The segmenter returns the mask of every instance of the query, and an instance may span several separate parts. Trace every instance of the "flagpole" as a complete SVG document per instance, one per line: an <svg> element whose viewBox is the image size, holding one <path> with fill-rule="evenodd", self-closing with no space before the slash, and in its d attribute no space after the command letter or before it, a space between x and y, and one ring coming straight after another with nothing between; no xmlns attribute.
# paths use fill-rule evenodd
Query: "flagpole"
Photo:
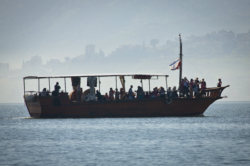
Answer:
<svg viewBox="0 0 250 166"><path fill-rule="evenodd" d="M182 71L182 45L181 34L179 34L180 46L180 64L179 77L179 97L181 93L181 87L182 89L181 85Z"/></svg>

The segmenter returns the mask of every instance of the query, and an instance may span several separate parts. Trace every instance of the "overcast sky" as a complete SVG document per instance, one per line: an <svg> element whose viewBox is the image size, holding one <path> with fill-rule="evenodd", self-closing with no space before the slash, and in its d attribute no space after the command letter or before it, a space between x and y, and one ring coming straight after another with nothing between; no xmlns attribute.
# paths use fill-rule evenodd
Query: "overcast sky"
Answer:
<svg viewBox="0 0 250 166"><path fill-rule="evenodd" d="M27 71L14 69L21 69L23 61L27 61L37 55L41 57L44 65L51 59L59 59L62 63L65 57L75 58L71 68L64 68L63 63L59 66L66 69L57 72L75 74L76 68L78 73L83 73L87 74L95 72L100 73L105 68L109 73L116 72L134 72L163 73L169 75L168 86L178 86L178 71L170 71L167 66L178 57L179 48L178 35L182 33L184 58L183 69L183 76L190 78L205 78L209 87L216 86L218 78L222 78L224 85L231 85L223 94L230 97L224 100L238 101L249 100L250 69L249 42L247 41L236 43L226 40L201 43L198 37L194 43L190 43L186 37L195 36L204 36L208 33L224 30L236 33L248 33L250 29L250 0L144 0L39 0L0 0L0 63L9 63L11 68L11 76L0 79L0 103L17 102L23 102L23 88L22 77L28 75ZM109 55L116 49L125 45L142 45L144 41L151 54L141 59L135 54L128 55L123 52L126 59L122 59L120 53ZM109 58L102 58L101 65L95 64L97 60L94 58L86 60L85 65L77 61L76 57L85 53L86 44L95 44L97 53L101 49ZM159 39L160 43L155 50L150 48L149 43L151 39ZM222 54L220 50L226 49L231 50L237 48L236 52ZM111 85L108 81L106 88L103 83L102 92L106 92ZM165 47L166 55L161 50L168 40L173 41ZM69 93L72 88L70 82L66 85ZM165 85L164 80L155 86L161 86ZM129 60L137 63L128 64ZM46 74L39 71L40 76ZM149 50L160 51L155 53ZM109 64L105 64L108 60Z"/></svg>
<svg viewBox="0 0 250 166"><path fill-rule="evenodd" d="M206 1L196 0L184 0L180 1L172 0L93 0L28 0L0 0L0 62L10 63L11 69L20 68L23 60L29 60L32 56L37 55L41 56L44 63L53 57L63 61L65 57L74 57L84 54L86 45L91 43L96 45L97 52L101 48L106 56L120 46L126 44L136 44L149 43L150 39L156 38L160 40L160 44L164 44L168 40L175 40L180 32L185 40L185 36L196 35L203 35L210 32L224 29L228 31L231 30L237 33L246 33L250 28L250 0L210 0Z"/></svg>

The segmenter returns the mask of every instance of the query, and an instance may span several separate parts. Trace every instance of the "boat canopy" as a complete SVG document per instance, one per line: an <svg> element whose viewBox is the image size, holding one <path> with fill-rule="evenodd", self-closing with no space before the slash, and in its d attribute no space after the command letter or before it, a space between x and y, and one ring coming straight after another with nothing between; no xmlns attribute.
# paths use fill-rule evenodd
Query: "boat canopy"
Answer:
<svg viewBox="0 0 250 166"><path fill-rule="evenodd" d="M161 76L168 77L168 75L161 74L145 73L124 73L126 74L122 73L120 74L118 73L114 74L84 74L68 75L64 75L48 76L29 76L22 78L25 79L37 79L54 78L63 78L80 77L88 77L92 76L97 77L105 77L122 76L133 76L134 79L149 79L153 76L158 76L156 77Z"/></svg>

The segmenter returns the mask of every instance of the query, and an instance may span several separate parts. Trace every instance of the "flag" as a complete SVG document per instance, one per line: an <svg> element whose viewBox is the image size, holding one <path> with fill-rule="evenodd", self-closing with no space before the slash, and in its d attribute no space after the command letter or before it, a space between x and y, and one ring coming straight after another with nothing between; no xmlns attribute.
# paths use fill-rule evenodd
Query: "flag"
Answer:
<svg viewBox="0 0 250 166"><path fill-rule="evenodd" d="M178 59L180 58L177 59L169 65L169 67L172 71L173 70L179 69L179 67L181 64L180 60Z"/></svg>

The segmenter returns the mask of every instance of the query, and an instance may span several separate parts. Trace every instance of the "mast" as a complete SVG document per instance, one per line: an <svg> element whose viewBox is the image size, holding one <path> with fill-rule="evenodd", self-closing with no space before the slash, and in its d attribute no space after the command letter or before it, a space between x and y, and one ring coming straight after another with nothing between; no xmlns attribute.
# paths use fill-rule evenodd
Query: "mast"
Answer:
<svg viewBox="0 0 250 166"><path fill-rule="evenodd" d="M181 85L182 71L182 45L181 34L179 34L180 46L180 59L179 57L180 61L180 65L179 76L179 96L181 93L181 87L182 89Z"/></svg>

